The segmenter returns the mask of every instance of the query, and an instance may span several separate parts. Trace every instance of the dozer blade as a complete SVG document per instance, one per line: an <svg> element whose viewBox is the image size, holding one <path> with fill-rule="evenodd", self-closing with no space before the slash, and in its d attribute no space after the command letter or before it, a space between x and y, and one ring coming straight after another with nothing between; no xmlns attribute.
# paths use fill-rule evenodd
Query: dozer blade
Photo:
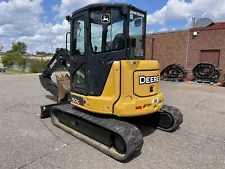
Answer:
<svg viewBox="0 0 225 169"><path fill-rule="evenodd" d="M68 74L63 75L62 73L61 76L56 75L57 86L58 96L58 100L60 101L64 101L68 100L70 93L70 79Z"/></svg>

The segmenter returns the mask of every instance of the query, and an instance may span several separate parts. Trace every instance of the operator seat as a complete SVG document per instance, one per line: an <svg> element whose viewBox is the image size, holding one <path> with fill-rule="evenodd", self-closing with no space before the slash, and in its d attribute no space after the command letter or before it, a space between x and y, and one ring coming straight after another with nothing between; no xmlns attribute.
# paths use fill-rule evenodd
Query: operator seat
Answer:
<svg viewBox="0 0 225 169"><path fill-rule="evenodd" d="M124 48L124 44L125 40L123 33L118 33L114 38L112 44L112 50L119 50Z"/></svg>

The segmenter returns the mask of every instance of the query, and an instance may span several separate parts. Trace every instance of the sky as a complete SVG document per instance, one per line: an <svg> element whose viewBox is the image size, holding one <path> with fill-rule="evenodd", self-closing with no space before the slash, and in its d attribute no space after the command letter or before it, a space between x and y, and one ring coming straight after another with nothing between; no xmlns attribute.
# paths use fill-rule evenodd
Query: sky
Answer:
<svg viewBox="0 0 225 169"><path fill-rule="evenodd" d="M65 16L70 14L77 9L91 3L104 2L108 2L109 0L37 0L0 0L0 46L3 46L3 51L7 51L11 49L12 43L15 43L19 41L27 44L27 52L35 54L38 51L50 52L54 53L56 48L59 47L65 48L65 33L69 31L69 25L65 19ZM214 22L225 21L225 0L111 0L109 2L118 2L129 3L148 12L147 23L147 33L186 29L191 28L191 20L193 16L197 20L204 17L212 19Z"/></svg>

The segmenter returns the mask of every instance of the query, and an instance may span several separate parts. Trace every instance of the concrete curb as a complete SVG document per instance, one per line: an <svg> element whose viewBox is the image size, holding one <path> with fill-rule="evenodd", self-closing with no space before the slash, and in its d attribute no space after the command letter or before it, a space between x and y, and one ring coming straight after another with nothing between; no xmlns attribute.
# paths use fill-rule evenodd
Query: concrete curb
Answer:
<svg viewBox="0 0 225 169"><path fill-rule="evenodd" d="M3 77L10 76L32 76L37 75L37 76L42 74L40 73L35 73L21 74L10 74L0 73L0 77L1 77L5 76ZM55 72L52 74L58 74L65 73L69 73L67 72Z"/></svg>

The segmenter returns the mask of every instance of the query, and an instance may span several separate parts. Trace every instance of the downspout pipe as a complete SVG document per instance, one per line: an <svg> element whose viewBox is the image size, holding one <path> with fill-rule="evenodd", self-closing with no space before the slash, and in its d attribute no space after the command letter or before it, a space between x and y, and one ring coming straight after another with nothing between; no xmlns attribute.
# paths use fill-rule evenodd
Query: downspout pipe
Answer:
<svg viewBox="0 0 225 169"><path fill-rule="evenodd" d="M152 43L152 55L151 60L155 59L154 58L154 47L155 37L154 39L155 34L153 32Z"/></svg>

